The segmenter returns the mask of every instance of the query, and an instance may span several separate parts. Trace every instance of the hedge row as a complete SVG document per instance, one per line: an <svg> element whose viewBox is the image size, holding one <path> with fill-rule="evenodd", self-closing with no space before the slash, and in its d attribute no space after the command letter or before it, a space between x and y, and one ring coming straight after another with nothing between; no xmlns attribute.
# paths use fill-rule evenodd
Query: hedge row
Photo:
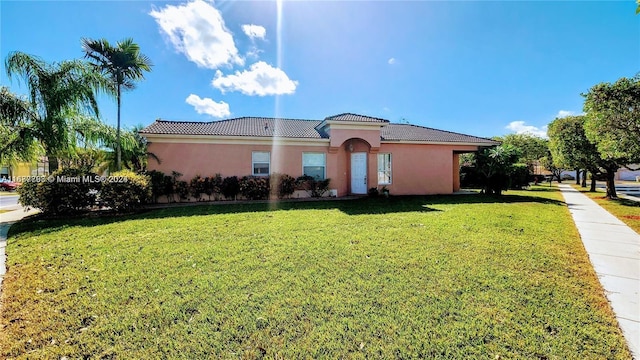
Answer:
<svg viewBox="0 0 640 360"><path fill-rule="evenodd" d="M274 196L280 199L289 197L297 190L306 190L311 197L322 197L328 190L330 179L319 180L306 176L295 178L289 175L276 173L266 177L245 176L240 178L233 176L224 178L219 174L208 177L196 176L188 182L179 179L182 175L175 171L168 175L154 170L144 174L137 174L127 170L115 173L106 178L74 168L66 168L55 172L50 176L24 183L17 189L20 196L19 202L24 206L40 209L44 213L55 215L65 215L100 208L109 208L115 211L122 212L134 210L150 202L157 202L160 197L165 196L169 202L187 201L192 198L197 201L226 199L235 200L240 194L244 199L254 200L267 199Z"/></svg>
<svg viewBox="0 0 640 360"><path fill-rule="evenodd" d="M291 197L295 190L305 190L312 197L322 197L328 190L330 179L318 180L308 176L303 176L296 178L286 174L275 173L268 176L244 176L240 178L236 176L223 177L219 174L212 176L204 177L197 175L188 182L178 179L183 175L175 171L170 175L157 171L148 172L151 182L151 188L153 201L157 202L160 197L165 196L169 202L194 200L199 201L228 199L226 200L235 200L240 194L244 199L255 200L261 200L276 197L280 199Z"/></svg>
<svg viewBox="0 0 640 360"><path fill-rule="evenodd" d="M88 173L75 168L66 168L57 171L47 177L38 178L33 181L24 182L17 190L20 195L19 201L24 207L40 209L44 213L56 215L61 215L75 213L95 208L107 207L119 212L132 210L140 207L144 204L148 203L151 197L151 189L148 177L126 170L114 173L108 177L101 177L94 173Z"/></svg>

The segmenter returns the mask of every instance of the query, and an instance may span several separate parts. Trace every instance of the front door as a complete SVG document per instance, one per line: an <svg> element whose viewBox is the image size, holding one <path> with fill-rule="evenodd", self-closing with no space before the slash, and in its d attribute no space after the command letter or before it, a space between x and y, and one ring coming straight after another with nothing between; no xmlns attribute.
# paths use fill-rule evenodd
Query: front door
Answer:
<svg viewBox="0 0 640 360"><path fill-rule="evenodd" d="M364 152L357 152L351 154L351 193L356 194L367 194L367 154Z"/></svg>

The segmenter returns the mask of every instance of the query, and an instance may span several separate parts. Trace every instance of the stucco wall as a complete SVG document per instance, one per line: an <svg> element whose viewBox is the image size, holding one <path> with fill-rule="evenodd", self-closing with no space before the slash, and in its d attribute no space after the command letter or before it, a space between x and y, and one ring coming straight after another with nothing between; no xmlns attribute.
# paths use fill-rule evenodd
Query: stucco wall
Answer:
<svg viewBox="0 0 640 360"><path fill-rule="evenodd" d="M163 161L160 165L153 159L149 159L149 169L161 171L168 174L175 170L183 174L182 180L188 181L196 175L208 176L220 173L224 176L241 176L250 175L252 171L251 157L253 151L271 151L271 172L285 173L295 177L302 175L302 152L321 152L326 154L326 176L332 180L330 188L338 190L338 196L348 195L350 191L350 152L367 152L367 167L368 188L377 187L377 153L392 153L392 184L387 185L392 195L435 194L449 194L459 188L458 171L458 157L453 151L474 151L476 146L431 145L417 144L395 144L381 143L378 152L372 151L369 143L359 139L346 139L337 150L329 151L329 144L320 146L278 145L280 146L233 144L171 143L149 143L149 151L155 154Z"/></svg>
<svg viewBox="0 0 640 360"><path fill-rule="evenodd" d="M243 176L252 174L252 151L271 151L271 172L285 173L295 177L302 175L302 152L317 152L327 154L328 147L308 146L279 146L257 145L224 144L172 143L151 143L149 146L148 150L158 156L162 162L158 164L155 160L149 159L148 166L150 170L157 170L169 174L173 171L177 171L183 174L182 180L189 180L197 175L207 176L220 173L224 176ZM326 175L329 176L329 168Z"/></svg>

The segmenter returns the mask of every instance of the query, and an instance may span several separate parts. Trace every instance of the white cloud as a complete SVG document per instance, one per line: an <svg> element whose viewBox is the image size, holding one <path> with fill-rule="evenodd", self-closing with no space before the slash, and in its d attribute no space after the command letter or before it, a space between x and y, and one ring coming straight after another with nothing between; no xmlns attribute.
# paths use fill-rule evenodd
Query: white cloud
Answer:
<svg viewBox="0 0 640 360"><path fill-rule="evenodd" d="M201 98L197 95L191 93L185 100L188 104L193 106L198 114L207 114L214 117L221 118L230 115L229 105L223 101L217 102L209 98Z"/></svg>
<svg viewBox="0 0 640 360"><path fill-rule="evenodd" d="M247 95L256 95L260 96L271 95L294 94L298 82L290 79L285 72L262 61L252 64L249 70L237 71L233 74L224 76L220 70L217 71L211 85L225 93L227 91L239 91Z"/></svg>
<svg viewBox="0 0 640 360"><path fill-rule="evenodd" d="M575 111L561 110L556 114L556 118L561 118L569 116L575 115Z"/></svg>
<svg viewBox="0 0 640 360"><path fill-rule="evenodd" d="M148 14L155 19L159 26L162 34L166 36L177 51L184 54L189 60L204 68L216 68L222 65L229 64L244 65L244 61L239 55L231 33L226 27L220 12L210 4L201 0L196 0L185 4L175 6L169 5L159 10L154 9Z"/></svg>
<svg viewBox="0 0 640 360"><path fill-rule="evenodd" d="M517 134L528 134L535 135L540 137L547 138L547 127L546 125L541 128L531 125L526 125L524 121L514 121L509 123L505 128Z"/></svg>
<svg viewBox="0 0 640 360"><path fill-rule="evenodd" d="M266 35L266 29L262 26L251 24L244 24L246 25L242 25L242 29L245 34L253 40L254 38L264 39Z"/></svg>
<svg viewBox="0 0 640 360"><path fill-rule="evenodd" d="M388 64L392 65L396 63L396 59L392 57L392 59L391 57L388 61Z"/></svg>

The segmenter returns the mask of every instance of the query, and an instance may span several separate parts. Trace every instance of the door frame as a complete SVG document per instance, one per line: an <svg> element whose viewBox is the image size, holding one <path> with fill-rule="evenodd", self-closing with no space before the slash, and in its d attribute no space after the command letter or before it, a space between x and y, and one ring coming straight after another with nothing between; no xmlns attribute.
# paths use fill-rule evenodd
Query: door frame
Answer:
<svg viewBox="0 0 640 360"><path fill-rule="evenodd" d="M367 178L368 170L368 160L366 152L353 152L350 156L350 189L352 194L363 195L367 194L368 186ZM364 168L363 174L363 178L359 178L360 181L363 181L363 192L356 192L354 188L354 180L356 180L354 177L354 155L364 155L362 163Z"/></svg>

